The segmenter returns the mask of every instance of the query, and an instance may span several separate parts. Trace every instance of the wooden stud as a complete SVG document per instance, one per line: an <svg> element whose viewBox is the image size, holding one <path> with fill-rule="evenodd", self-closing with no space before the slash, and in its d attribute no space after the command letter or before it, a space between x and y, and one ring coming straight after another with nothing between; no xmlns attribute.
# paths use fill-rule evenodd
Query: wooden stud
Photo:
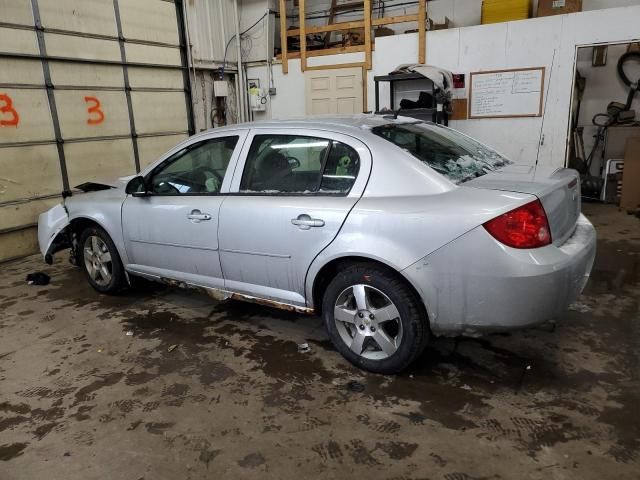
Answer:
<svg viewBox="0 0 640 480"><path fill-rule="evenodd" d="M417 21L419 16L416 14L410 14L412 15L395 16L379 18L372 20L372 25L375 26L403 23Z"/></svg>
<svg viewBox="0 0 640 480"><path fill-rule="evenodd" d="M279 0L280 9L281 47L282 68L284 74L288 74L288 48L287 43L288 39L287 32L286 9L286 0Z"/></svg>
<svg viewBox="0 0 640 480"><path fill-rule="evenodd" d="M346 30L356 28L360 28L364 27L364 21L353 21L347 22L336 23L328 25L314 26L307 26L305 30L307 34L315 33L319 33L342 30ZM298 36L300 33L300 29L292 29L287 32L288 36Z"/></svg>
<svg viewBox="0 0 640 480"><path fill-rule="evenodd" d="M418 63L423 64L426 62L426 0L419 0L418 13L418 24L419 38L418 36L419 46Z"/></svg>
<svg viewBox="0 0 640 480"><path fill-rule="evenodd" d="M305 0L299 0L299 12L300 34L300 39L301 69L303 73L307 67L306 44L306 23L305 4Z"/></svg>
<svg viewBox="0 0 640 480"><path fill-rule="evenodd" d="M365 52L365 45L352 45L354 46L338 47L331 48L325 49L313 50L309 50L305 53L307 58L314 57L347 53ZM288 59L294 59L301 58L300 52L289 52L288 55ZM375 44L372 44L372 51L375 51ZM276 58L280 58L278 55Z"/></svg>
<svg viewBox="0 0 640 480"><path fill-rule="evenodd" d="M365 49L365 59L366 69L369 70L372 68L371 41L371 14L372 10L371 5L371 0L364 0L364 27L365 33L364 37Z"/></svg>
<svg viewBox="0 0 640 480"><path fill-rule="evenodd" d="M335 69L346 68L363 67L366 65L362 62L356 62L352 63L348 63L336 64L327 65L307 66L305 70L318 70Z"/></svg>

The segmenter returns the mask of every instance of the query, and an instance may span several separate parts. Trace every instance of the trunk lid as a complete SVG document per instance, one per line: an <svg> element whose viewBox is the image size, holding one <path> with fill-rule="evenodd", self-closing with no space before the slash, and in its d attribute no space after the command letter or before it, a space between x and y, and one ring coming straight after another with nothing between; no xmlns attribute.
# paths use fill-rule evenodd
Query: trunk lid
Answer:
<svg viewBox="0 0 640 480"><path fill-rule="evenodd" d="M573 234L581 209L581 200L579 174L576 170L561 168L537 168L533 166L512 164L462 184L463 187L469 187L531 194L536 196L541 202L545 210L551 231L553 245L561 245Z"/></svg>

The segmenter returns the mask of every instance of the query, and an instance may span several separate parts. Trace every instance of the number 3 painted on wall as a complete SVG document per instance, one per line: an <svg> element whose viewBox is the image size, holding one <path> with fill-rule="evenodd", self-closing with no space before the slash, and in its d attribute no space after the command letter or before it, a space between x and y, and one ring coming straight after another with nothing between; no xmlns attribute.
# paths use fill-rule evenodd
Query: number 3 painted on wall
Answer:
<svg viewBox="0 0 640 480"><path fill-rule="evenodd" d="M9 114L12 118L8 120L4 119L0 119L0 126L13 126L17 127L19 123L20 118L18 113L13 107L13 103L12 98L5 94L0 94L0 113L5 114ZM0 115L1 117L5 115Z"/></svg>
<svg viewBox="0 0 640 480"><path fill-rule="evenodd" d="M89 96L85 96L84 99L87 104L93 103L93 105L88 106L87 110L89 114L89 118L87 120L87 124L92 125L96 125L101 123L104 121L105 117L104 113L101 109L101 105L99 100L95 97Z"/></svg>

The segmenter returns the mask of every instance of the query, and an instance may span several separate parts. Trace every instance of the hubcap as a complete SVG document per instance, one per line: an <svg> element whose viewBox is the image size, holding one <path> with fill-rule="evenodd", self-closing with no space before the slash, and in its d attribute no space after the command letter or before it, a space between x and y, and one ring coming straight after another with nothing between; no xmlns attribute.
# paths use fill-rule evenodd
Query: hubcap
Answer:
<svg viewBox="0 0 640 480"><path fill-rule="evenodd" d="M83 247L83 256L86 269L89 275L95 283L101 286L106 286L111 282L112 276L112 262L110 253L108 248L104 241L99 236L89 236L85 241Z"/></svg>
<svg viewBox="0 0 640 480"><path fill-rule="evenodd" d="M402 325L399 312L395 305L383 292L369 285L360 284L349 287L342 291L336 301L334 309L334 320L339 334L344 343L357 355L374 360L381 360L389 357L396 352L402 341Z"/></svg>

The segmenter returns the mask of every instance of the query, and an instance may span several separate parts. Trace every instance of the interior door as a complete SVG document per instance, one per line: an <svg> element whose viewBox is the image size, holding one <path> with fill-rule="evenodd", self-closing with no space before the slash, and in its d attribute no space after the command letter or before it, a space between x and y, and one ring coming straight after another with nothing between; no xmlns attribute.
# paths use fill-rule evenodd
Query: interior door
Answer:
<svg viewBox="0 0 640 480"><path fill-rule="evenodd" d="M229 188L232 172L247 131L239 131L197 140L182 148L150 171L145 177L148 194L143 196L128 196L123 204L122 217L125 244L130 263L126 268L130 271L164 278L168 278L221 289L224 283L221 270L218 248L218 219L220 207Z"/></svg>
<svg viewBox="0 0 640 480"><path fill-rule="evenodd" d="M358 114L363 112L363 87L362 68L355 67L353 68L346 68L323 70L310 70L305 72L306 104L306 112L308 116L332 114Z"/></svg>
<svg viewBox="0 0 640 480"><path fill-rule="evenodd" d="M370 172L371 162L370 152L365 145L351 137L324 131L281 129L256 129L249 135L236 171L229 196L221 207L219 232L220 256L226 289L298 306L306 306L304 288L306 273L314 257L334 239L351 209L361 196Z"/></svg>

